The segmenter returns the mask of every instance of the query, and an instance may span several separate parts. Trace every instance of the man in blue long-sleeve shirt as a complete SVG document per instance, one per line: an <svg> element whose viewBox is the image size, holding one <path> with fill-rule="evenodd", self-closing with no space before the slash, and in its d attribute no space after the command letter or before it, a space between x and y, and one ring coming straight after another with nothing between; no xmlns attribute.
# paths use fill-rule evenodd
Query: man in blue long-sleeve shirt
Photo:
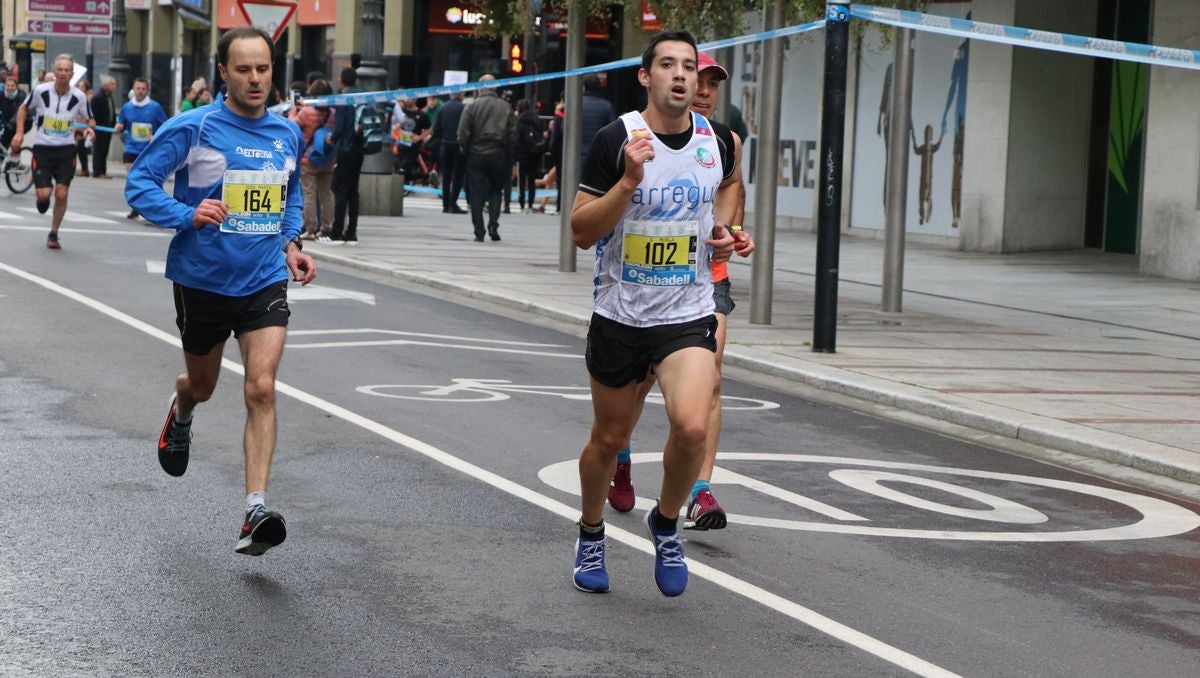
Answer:
<svg viewBox="0 0 1200 678"><path fill-rule="evenodd" d="M161 127L131 168L126 185L126 202L151 223L176 230L167 256L166 277L173 281L178 326L181 332L186 371L178 377L158 446L159 463L170 476L183 476L189 459L193 408L211 397L219 376L224 345L231 331L238 340L245 369L245 458L246 514L235 551L257 556L286 539L286 525L280 513L265 510L265 495L276 438L274 381L286 338L288 274L303 285L316 278L315 261L300 248L302 198L298 180L299 160L304 145L297 125L265 110L271 84L273 46L269 35L255 27L240 27L225 33L217 44L218 68L229 90L210 105L177 116ZM175 180L173 196L166 193L162 186L172 172Z"/></svg>

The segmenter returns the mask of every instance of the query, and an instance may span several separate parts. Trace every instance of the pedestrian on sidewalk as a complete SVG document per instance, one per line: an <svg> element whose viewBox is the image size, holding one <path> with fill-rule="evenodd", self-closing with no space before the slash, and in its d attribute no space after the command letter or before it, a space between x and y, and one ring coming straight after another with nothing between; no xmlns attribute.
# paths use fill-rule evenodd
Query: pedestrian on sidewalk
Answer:
<svg viewBox="0 0 1200 678"><path fill-rule="evenodd" d="M352 105L336 106L334 141L338 150L333 179L333 189L335 206L331 237L333 242L357 245L357 225L359 214L359 186L361 171L365 154L364 139L360 136L361 130L356 129L356 107ZM356 85L357 77L355 68L347 67L342 69L339 78L341 83L340 94L350 94L364 91Z"/></svg>
<svg viewBox="0 0 1200 678"><path fill-rule="evenodd" d="M74 58L68 54L61 54L55 58L50 81L36 86L18 110L16 131L12 140L13 152L18 155L24 139L26 121L33 119L35 133L33 150L34 166L33 178L38 212L44 214L50 207L51 191L54 196L54 207L47 247L56 250L61 248L58 233L66 210L71 182L75 174L76 149L72 125L77 122L86 121L88 127L83 134L93 135L95 125L87 95L69 83L74 71Z"/></svg>
<svg viewBox="0 0 1200 678"><path fill-rule="evenodd" d="M537 112L526 98L517 102L517 126L518 148L517 154L518 168L518 196L522 214L533 213L537 176L547 143Z"/></svg>
<svg viewBox="0 0 1200 678"><path fill-rule="evenodd" d="M224 345L232 331L239 344L244 372L245 431L243 436L246 498L244 519L235 548L236 553L258 556L285 541L287 533L283 516L266 508L266 492L276 441L275 377L284 348L290 311L287 301L288 276L304 286L316 278L316 262L301 251L300 238L302 200L297 170L304 141L296 124L268 112L265 104L271 81L274 49L269 34L257 27L244 26L227 31L217 43L218 69L228 88L212 105L177 116L164 124L130 172L126 186L126 201L156 225L176 230L167 255L166 276L172 282L186 369L177 378L157 447L160 466L171 476L183 476L189 461L194 409L211 398L221 373ZM168 195L163 184L175 173L174 193Z"/></svg>
<svg viewBox="0 0 1200 678"><path fill-rule="evenodd" d="M116 87L116 80L110 75L106 74L101 76L101 83L92 98L90 103L97 127L113 128L117 120L115 104L112 95ZM100 179L108 179L112 178L107 174L107 158L113 133L109 131L103 131L98 129L95 133L95 139L93 143L93 177Z"/></svg>
<svg viewBox="0 0 1200 678"><path fill-rule="evenodd" d="M721 371L729 314L735 309L726 262L714 260L711 265L713 282L713 298L717 323L715 360L717 376L707 428L704 459L697 479L693 486L685 517L684 529L708 530L725 528L727 522L726 513L711 492L711 483L720 435L721 419ZM692 111L711 120L719 94L720 83L728 78L728 72L707 53L700 50L698 54L696 94L691 107ZM617 465L608 494L609 504L618 512L630 512L636 504L636 494L631 480L631 438L618 454ZM730 228L735 239L735 250L738 256L747 257L755 250L754 241L741 225L744 214L745 192L740 171L741 157L741 139L733 131L735 173L738 185L737 209ZM645 400L655 381L652 373L639 385L636 423L640 416Z"/></svg>
<svg viewBox="0 0 1200 678"><path fill-rule="evenodd" d="M127 173L138 158L145 150L159 128L167 121L168 117L160 104L149 97L150 85L145 77L138 77L133 80L132 97L121 107L114 130L122 135L124 145L123 158ZM137 219L139 215L136 209L131 208L128 219Z"/></svg>
<svg viewBox="0 0 1200 678"><path fill-rule="evenodd" d="M86 178L91 176L89 168L89 157L94 139L95 132L94 128L89 132L79 128L72 129L74 136L79 165L77 175ZM92 88L90 82L82 78L77 84L78 89L83 92L90 102L92 95Z"/></svg>
<svg viewBox="0 0 1200 678"><path fill-rule="evenodd" d="M475 240L483 243L485 224L483 214L484 202L488 203L487 233L493 241L500 241L499 221L502 205L504 187L511 171L516 143L516 119L509 104L500 98L496 88L484 86L474 101L464 112L459 127L458 137L461 150L467 157L468 197ZM491 82L496 78L488 73L480 78L480 82Z"/></svg>
<svg viewBox="0 0 1200 678"><path fill-rule="evenodd" d="M647 91L646 110L629 112L597 132L583 170L571 220L574 243L585 249L597 244L594 302L585 355L593 407L593 424L579 461L581 505L573 580L576 587L587 592L606 592L610 585L605 562L604 506L620 450L633 429L637 412L639 384L654 374L667 404L670 429L663 457L663 478L656 506L645 517L655 552L654 580L663 596L681 595L688 584L688 571L676 521L702 466L712 400L719 379L714 358L716 322L710 262L728 260L736 242L727 226L735 215L739 197L732 132L689 110L697 89L697 52L693 36L676 30L653 35L644 51L638 78Z"/></svg>
<svg viewBox="0 0 1200 678"><path fill-rule="evenodd" d="M300 166L300 176L303 195L303 239L330 242L334 209L334 200L332 188L336 154L333 137L336 115L334 109L328 106L318 107L308 104L297 106L294 101L289 118L298 124L303 136L305 149ZM326 80L317 79L307 88L308 97L320 97L332 94L332 88Z"/></svg>
<svg viewBox="0 0 1200 678"><path fill-rule="evenodd" d="M443 213L462 214L468 213L457 204L458 197L462 190L465 178L465 159L461 153L458 137L458 131L465 106L464 101L465 92L458 92L447 102L440 107L432 132L432 137L439 140L439 165L442 184L441 189L442 193Z"/></svg>

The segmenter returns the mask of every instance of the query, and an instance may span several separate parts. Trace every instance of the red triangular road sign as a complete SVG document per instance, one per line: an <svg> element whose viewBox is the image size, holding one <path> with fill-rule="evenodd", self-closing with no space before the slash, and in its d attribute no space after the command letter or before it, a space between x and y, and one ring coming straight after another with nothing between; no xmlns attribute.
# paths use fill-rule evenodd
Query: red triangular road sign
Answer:
<svg viewBox="0 0 1200 678"><path fill-rule="evenodd" d="M272 41L277 41L282 33L287 27L289 22L297 7L296 2L273 2L266 0L238 0L238 7L248 23L262 28L272 35Z"/></svg>

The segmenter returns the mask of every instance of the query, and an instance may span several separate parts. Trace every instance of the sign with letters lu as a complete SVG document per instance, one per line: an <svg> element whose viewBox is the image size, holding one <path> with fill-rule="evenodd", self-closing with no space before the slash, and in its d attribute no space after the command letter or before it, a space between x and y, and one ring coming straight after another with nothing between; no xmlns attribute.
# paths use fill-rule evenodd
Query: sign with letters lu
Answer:
<svg viewBox="0 0 1200 678"><path fill-rule="evenodd" d="M112 7L111 0L27 0L27 9L31 12L40 12L63 15L80 16L99 18L110 18L112 14ZM79 35L92 35L91 33L81 34Z"/></svg>

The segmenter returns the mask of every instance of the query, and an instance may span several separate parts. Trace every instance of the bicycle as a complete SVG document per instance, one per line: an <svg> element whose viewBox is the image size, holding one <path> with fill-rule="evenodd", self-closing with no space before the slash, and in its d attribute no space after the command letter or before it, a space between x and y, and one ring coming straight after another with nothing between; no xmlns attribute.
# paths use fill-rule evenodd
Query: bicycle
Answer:
<svg viewBox="0 0 1200 678"><path fill-rule="evenodd" d="M33 172L34 164L32 147L26 146L21 148L18 155L14 157L10 147L3 145L0 149L0 170L4 175L5 182L12 193L17 194L25 193L33 186Z"/></svg>

